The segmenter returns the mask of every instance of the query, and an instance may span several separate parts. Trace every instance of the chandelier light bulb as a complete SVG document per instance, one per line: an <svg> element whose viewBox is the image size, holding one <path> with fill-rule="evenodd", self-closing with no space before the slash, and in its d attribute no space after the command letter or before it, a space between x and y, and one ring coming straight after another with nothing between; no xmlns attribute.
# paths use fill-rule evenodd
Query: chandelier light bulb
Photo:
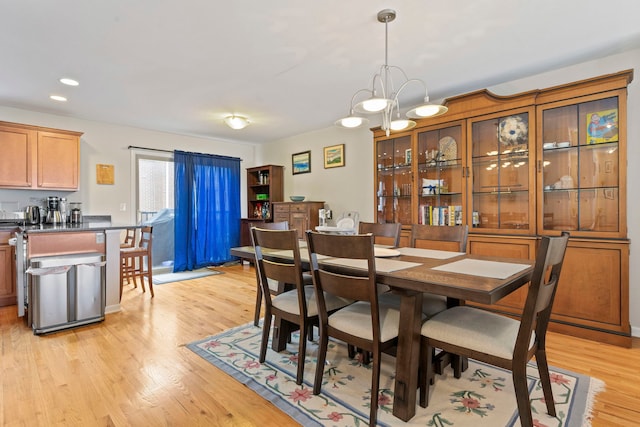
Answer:
<svg viewBox="0 0 640 427"><path fill-rule="evenodd" d="M416 126L416 122L406 119L398 119L390 122L390 130L394 131L407 130L412 128Z"/></svg>
<svg viewBox="0 0 640 427"><path fill-rule="evenodd" d="M350 117L343 118L337 121L336 124L337 125L347 128L355 128L361 126L365 121L365 119L355 116L348 116Z"/></svg>
<svg viewBox="0 0 640 427"><path fill-rule="evenodd" d="M370 99L363 101L361 104L363 110L373 113L382 111L386 108L389 102L387 99L381 98L370 98Z"/></svg>

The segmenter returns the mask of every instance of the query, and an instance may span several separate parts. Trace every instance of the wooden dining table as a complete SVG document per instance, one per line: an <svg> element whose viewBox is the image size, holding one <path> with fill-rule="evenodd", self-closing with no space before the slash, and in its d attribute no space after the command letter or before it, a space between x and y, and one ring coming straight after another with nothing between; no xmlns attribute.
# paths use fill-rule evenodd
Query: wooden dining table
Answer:
<svg viewBox="0 0 640 427"><path fill-rule="evenodd" d="M394 293L400 295L400 326L396 358L396 372L394 392L393 415L404 421L408 421L415 415L420 344L420 333L422 321L422 293L429 293L448 297L449 306L463 304L467 301L484 304L493 304L529 282L533 270L534 260L482 256L460 253L411 248L398 248L384 251L384 257L376 258L376 270L377 282L388 285ZM363 267L356 263L341 259L324 259L318 261L330 263L336 267L343 268L345 272ZM231 247L231 254L244 259L254 259L253 246ZM304 268L309 268L305 242L301 242L301 256ZM273 349L279 352L286 343L283 330L280 335L280 344L274 343ZM291 258L284 253L273 253L264 255L276 258Z"/></svg>

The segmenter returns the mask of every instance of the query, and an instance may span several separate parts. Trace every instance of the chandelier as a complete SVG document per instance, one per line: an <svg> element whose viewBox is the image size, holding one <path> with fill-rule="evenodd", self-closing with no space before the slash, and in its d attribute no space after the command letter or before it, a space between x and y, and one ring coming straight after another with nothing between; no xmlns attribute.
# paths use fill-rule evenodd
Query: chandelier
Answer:
<svg viewBox="0 0 640 427"><path fill-rule="evenodd" d="M389 9L384 9L377 14L378 21L385 24L385 63L380 68L379 72L374 75L371 84L371 88L360 89L352 96L349 116L342 118L334 123L338 126L348 128L356 128L368 122L366 118L361 117L362 114L381 114L382 118L381 128L386 131L388 137L390 132L410 129L416 126L416 122L410 119L439 116L447 112L448 108L444 106L430 103L426 85L421 79L409 79L406 74L400 67L388 65L388 23L394 20L396 16L396 11ZM408 119L400 117L400 107L398 97L402 90L411 83L419 83L424 87L425 95L423 104L417 106L406 113ZM401 79L396 91L392 74ZM357 99L361 99L362 94L366 94L367 98L355 103Z"/></svg>

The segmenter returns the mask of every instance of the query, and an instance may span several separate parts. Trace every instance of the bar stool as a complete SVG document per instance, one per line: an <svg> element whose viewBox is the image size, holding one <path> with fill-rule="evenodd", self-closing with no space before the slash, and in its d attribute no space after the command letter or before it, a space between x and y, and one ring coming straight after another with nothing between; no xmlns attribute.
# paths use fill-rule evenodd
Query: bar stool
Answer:
<svg viewBox="0 0 640 427"><path fill-rule="evenodd" d="M120 297L121 299L125 279L129 284L132 279L135 288L137 286L137 278L140 278L142 289L145 293L144 279L146 276L149 286L151 296L154 297L152 278L152 258L151 254L152 248L152 226L146 226L141 229L140 241L137 246L127 247L121 247L120 252Z"/></svg>

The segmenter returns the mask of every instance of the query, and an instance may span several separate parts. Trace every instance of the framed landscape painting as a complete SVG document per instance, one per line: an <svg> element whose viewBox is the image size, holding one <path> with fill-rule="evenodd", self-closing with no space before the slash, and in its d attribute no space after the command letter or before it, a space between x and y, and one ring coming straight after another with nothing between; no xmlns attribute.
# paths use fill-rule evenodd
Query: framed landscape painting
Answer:
<svg viewBox="0 0 640 427"><path fill-rule="evenodd" d="M298 174L309 173L311 170L310 156L311 150L293 154L292 155L292 175Z"/></svg>
<svg viewBox="0 0 640 427"><path fill-rule="evenodd" d="M324 168L329 168L345 166L344 148L344 144L338 144L340 145L329 146L324 148Z"/></svg>

